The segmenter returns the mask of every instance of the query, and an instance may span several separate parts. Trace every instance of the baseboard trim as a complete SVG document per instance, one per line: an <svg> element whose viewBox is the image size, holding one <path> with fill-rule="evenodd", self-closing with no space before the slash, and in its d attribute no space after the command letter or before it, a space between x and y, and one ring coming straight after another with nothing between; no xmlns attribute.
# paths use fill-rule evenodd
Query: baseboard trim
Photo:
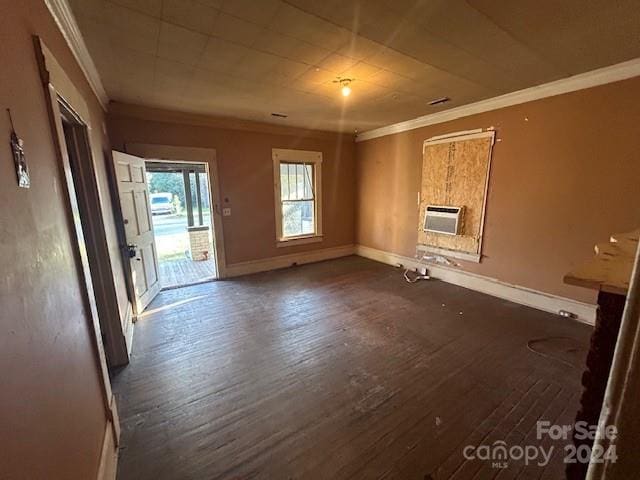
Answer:
<svg viewBox="0 0 640 480"><path fill-rule="evenodd" d="M597 306L567 298L554 295L517 285L510 284L499 280L468 272L455 268L429 264L428 269L430 276L437 279L483 293L544 311L557 314L561 309L574 313L577 320L594 326ZM390 265L401 265L407 268L415 268L422 264L416 259L392 253L361 245L355 245L355 251L357 255Z"/></svg>
<svg viewBox="0 0 640 480"><path fill-rule="evenodd" d="M256 273L290 267L295 264L299 265L348 256L355 253L355 245L346 245L342 246L322 249L284 255L263 259L231 264L226 264L225 277L229 278Z"/></svg>
<svg viewBox="0 0 640 480"><path fill-rule="evenodd" d="M97 475L97 480L115 480L117 471L117 448L114 437L114 431L111 420L106 423L101 453L99 467Z"/></svg>

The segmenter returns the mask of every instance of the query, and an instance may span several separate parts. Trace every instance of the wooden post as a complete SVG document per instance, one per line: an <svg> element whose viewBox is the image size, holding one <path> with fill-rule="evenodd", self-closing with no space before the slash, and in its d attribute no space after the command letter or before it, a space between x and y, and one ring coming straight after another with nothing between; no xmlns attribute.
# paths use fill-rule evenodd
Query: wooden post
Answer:
<svg viewBox="0 0 640 480"><path fill-rule="evenodd" d="M195 177L196 195L198 211L199 223L200 227L201 226L205 223L203 221L202 202L201 196L200 181L199 173L196 169L195 173Z"/></svg>
<svg viewBox="0 0 640 480"><path fill-rule="evenodd" d="M190 227L194 225L193 213L192 196L189 174L188 168L183 170L183 175L185 194L186 205L187 209L188 225Z"/></svg>

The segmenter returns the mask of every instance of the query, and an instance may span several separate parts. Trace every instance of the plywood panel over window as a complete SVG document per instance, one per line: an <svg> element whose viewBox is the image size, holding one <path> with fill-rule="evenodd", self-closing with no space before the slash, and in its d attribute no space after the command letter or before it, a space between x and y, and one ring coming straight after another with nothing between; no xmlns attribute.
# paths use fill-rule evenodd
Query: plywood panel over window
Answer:
<svg viewBox="0 0 640 480"><path fill-rule="evenodd" d="M494 139L494 131L475 133L446 138L436 138L425 141L423 149L423 161L418 232L418 244L428 250L449 252L453 256L459 253L479 260L481 245L488 180L490 168L491 151ZM424 226L426 210L428 205L463 207L462 222L457 236L425 231Z"/></svg>

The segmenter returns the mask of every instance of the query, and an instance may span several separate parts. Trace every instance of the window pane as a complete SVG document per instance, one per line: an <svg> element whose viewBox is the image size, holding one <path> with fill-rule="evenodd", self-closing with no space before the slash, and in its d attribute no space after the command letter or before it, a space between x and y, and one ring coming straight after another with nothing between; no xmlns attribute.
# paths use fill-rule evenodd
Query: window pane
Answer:
<svg viewBox="0 0 640 480"><path fill-rule="evenodd" d="M305 179L304 177L305 185L305 199L310 199L314 198L313 189L313 165L304 165Z"/></svg>
<svg viewBox="0 0 640 480"><path fill-rule="evenodd" d="M288 169L289 195L289 199L293 200L298 199L297 192L297 186L295 178L295 164L288 164Z"/></svg>
<svg viewBox="0 0 640 480"><path fill-rule="evenodd" d="M315 233L314 210L314 200L307 201L283 201L282 207L283 221L283 233L284 237L296 236Z"/></svg>
<svg viewBox="0 0 640 480"><path fill-rule="evenodd" d="M282 200L289 200L289 193L288 172L288 168L287 164L280 164L280 176L281 192L281 196Z"/></svg>
<svg viewBox="0 0 640 480"><path fill-rule="evenodd" d="M298 199L305 199L304 192L304 164L296 164L296 176Z"/></svg>
<svg viewBox="0 0 640 480"><path fill-rule="evenodd" d="M313 181L314 169L313 165L298 163L281 163L280 168L281 200L308 200L314 198L313 186L314 187Z"/></svg>

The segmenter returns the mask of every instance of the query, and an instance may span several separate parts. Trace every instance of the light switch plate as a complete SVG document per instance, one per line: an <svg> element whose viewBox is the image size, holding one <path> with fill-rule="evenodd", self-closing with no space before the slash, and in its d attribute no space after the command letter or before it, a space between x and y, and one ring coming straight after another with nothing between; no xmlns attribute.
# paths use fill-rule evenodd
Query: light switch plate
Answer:
<svg viewBox="0 0 640 480"><path fill-rule="evenodd" d="M231 216L231 208L223 208L223 216Z"/></svg>

